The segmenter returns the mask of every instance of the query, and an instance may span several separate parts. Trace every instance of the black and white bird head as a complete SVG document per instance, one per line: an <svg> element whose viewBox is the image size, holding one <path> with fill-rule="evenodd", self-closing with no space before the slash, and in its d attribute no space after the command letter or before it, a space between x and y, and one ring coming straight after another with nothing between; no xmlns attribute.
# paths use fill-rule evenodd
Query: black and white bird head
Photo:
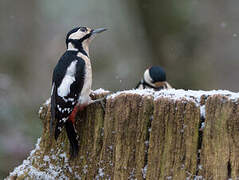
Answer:
<svg viewBox="0 0 239 180"><path fill-rule="evenodd" d="M66 38L66 42L67 50L82 51L82 53L88 56L89 52L89 46L91 41L96 35L97 34L107 30L106 28L91 29L86 27L78 27L73 29L68 32Z"/></svg>
<svg viewBox="0 0 239 180"><path fill-rule="evenodd" d="M166 80L166 74L164 70L164 69L159 66L153 66L145 70L143 78L138 84L136 88L142 89L149 88L153 88L155 90L168 89L172 88Z"/></svg>

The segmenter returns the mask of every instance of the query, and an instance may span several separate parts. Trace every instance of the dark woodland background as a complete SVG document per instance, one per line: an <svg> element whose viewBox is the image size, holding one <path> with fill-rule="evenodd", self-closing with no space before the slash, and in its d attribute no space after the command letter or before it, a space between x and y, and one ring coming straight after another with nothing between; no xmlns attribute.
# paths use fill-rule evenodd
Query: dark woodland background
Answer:
<svg viewBox="0 0 239 180"><path fill-rule="evenodd" d="M169 1L157 0L125 0L119 1L113 0L90 0L86 1L80 0L53 0L49 1L45 0L38 1L30 0L15 1L11 0L0 0L0 7L0 123L0 178L5 177L16 165L20 164L34 146L35 141L41 134L41 122L38 117L39 106L50 96L52 70L65 49L65 35L73 27L80 25L88 26L93 28L106 27L110 30L99 35L92 44L90 51L93 69L93 89L102 88L114 91L134 88L147 67L153 65L160 65L164 67L167 73L167 80L176 88L193 89L197 90L226 89L238 92L239 86L238 79L239 59L239 1L233 0L228 1L220 0L215 1L187 0L181 1L173 0Z"/></svg>

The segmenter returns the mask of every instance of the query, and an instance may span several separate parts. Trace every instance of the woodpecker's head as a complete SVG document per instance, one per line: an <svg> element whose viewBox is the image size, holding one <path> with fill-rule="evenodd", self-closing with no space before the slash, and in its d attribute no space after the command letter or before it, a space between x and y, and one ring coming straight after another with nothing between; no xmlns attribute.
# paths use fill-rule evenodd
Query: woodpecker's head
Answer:
<svg viewBox="0 0 239 180"><path fill-rule="evenodd" d="M144 79L147 83L152 84L153 84L166 81L166 74L164 70L164 69L159 66L153 66L149 68L145 71L144 75Z"/></svg>
<svg viewBox="0 0 239 180"><path fill-rule="evenodd" d="M148 88L153 88L155 90L168 89L172 87L166 82L166 74L162 67L157 66L153 66L149 68L144 72L143 80L142 78L141 80L136 87L137 88L141 89Z"/></svg>
<svg viewBox="0 0 239 180"><path fill-rule="evenodd" d="M78 27L71 30L67 33L66 40L66 45L68 50L84 51L88 56L89 49L89 45L91 41L95 36L95 35L104 31L107 30L106 28L92 29L85 27Z"/></svg>

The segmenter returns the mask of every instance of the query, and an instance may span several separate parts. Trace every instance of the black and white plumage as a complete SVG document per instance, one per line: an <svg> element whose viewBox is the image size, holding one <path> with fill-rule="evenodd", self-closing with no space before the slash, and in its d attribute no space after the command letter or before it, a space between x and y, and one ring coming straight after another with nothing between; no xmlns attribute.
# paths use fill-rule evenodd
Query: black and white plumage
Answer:
<svg viewBox="0 0 239 180"><path fill-rule="evenodd" d="M170 84L166 81L166 74L164 70L164 69L159 66L153 66L145 70L143 78L140 80L136 87L136 89L140 89L151 88L157 91L164 89L170 89L172 88Z"/></svg>
<svg viewBox="0 0 239 180"><path fill-rule="evenodd" d="M103 28L93 30L89 28L83 27L78 27L73 29L67 34L66 39L67 50L62 56L58 62L54 70L53 75L52 81L51 102L51 117L50 130L53 135L53 121L55 125L55 130L54 134L56 141L64 126L66 129L67 135L70 142L70 154L73 159L78 153L78 146L77 135L75 131L74 126L75 117L78 107L82 107L86 106L91 103L91 99L89 95L91 90L92 78L92 72L91 65L89 57L89 45L95 34L107 30Z"/></svg>

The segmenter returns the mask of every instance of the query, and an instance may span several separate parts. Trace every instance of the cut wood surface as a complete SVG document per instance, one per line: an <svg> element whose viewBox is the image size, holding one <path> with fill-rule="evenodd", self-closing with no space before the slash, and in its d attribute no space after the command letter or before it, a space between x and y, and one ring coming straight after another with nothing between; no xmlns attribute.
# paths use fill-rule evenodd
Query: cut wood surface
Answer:
<svg viewBox="0 0 239 180"><path fill-rule="evenodd" d="M228 91L196 91L174 90L175 89L156 92L149 90L131 90L118 92L113 94L107 91L99 90L95 91L91 96L96 99L107 95L105 111L100 104L90 104L83 112L79 112L77 116L76 127L79 138L79 154L77 158L73 160L69 160L69 143L65 132L62 132L57 142L51 137L49 132L50 112L49 102L45 103L40 110L40 119L42 120L43 128L42 136L39 138L35 148L30 154L28 158L11 172L7 179L110 179L118 180L135 179L208 179L222 180L239 178L239 94Z"/></svg>

